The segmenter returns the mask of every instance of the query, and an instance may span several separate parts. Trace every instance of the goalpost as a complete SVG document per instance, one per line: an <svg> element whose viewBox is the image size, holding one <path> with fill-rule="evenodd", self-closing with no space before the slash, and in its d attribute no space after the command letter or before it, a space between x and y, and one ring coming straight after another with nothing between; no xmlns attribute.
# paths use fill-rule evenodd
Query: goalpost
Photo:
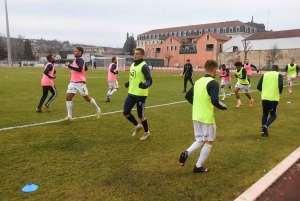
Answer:
<svg viewBox="0 0 300 201"><path fill-rule="evenodd" d="M95 61L97 65L97 67L102 67L105 68L103 69L108 68L112 61L111 60L112 57L97 57L96 56ZM125 71L125 67L126 59L124 58L118 58L117 56L118 61L117 65L117 69L120 71Z"/></svg>

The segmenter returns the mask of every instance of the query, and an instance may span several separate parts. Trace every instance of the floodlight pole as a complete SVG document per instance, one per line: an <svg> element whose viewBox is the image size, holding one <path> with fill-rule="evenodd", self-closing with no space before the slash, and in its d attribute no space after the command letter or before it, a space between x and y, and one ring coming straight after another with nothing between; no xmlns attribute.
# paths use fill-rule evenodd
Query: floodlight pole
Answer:
<svg viewBox="0 0 300 201"><path fill-rule="evenodd" d="M8 12L7 6L7 2L8 1L4 0L5 2L6 19L6 23L7 35L7 47L8 63L9 67L10 67L12 63L11 62L11 51L10 40L9 27Z"/></svg>

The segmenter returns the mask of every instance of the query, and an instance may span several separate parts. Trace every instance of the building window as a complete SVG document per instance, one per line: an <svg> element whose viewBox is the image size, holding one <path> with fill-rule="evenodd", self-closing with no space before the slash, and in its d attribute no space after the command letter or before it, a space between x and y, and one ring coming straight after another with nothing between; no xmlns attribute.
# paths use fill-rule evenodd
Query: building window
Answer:
<svg viewBox="0 0 300 201"><path fill-rule="evenodd" d="M199 30L199 35L202 35L202 30Z"/></svg>
<svg viewBox="0 0 300 201"><path fill-rule="evenodd" d="M172 38L170 38L170 43L172 43Z"/></svg>
<svg viewBox="0 0 300 201"><path fill-rule="evenodd" d="M210 35L207 34L206 36L207 40L210 40Z"/></svg>
<svg viewBox="0 0 300 201"><path fill-rule="evenodd" d="M167 52L169 49L167 45L166 48Z"/></svg>
<svg viewBox="0 0 300 201"><path fill-rule="evenodd" d="M226 28L223 28L223 33L226 33Z"/></svg>
<svg viewBox="0 0 300 201"><path fill-rule="evenodd" d="M176 51L177 50L177 46L174 46L174 50Z"/></svg>
<svg viewBox="0 0 300 201"><path fill-rule="evenodd" d="M152 41L152 44L156 43L154 42L156 41Z"/></svg>
<svg viewBox="0 0 300 201"><path fill-rule="evenodd" d="M210 32L214 32L214 29L210 29Z"/></svg>
<svg viewBox="0 0 300 201"><path fill-rule="evenodd" d="M233 33L233 29L231 27L229 30L230 33Z"/></svg>
<svg viewBox="0 0 300 201"><path fill-rule="evenodd" d="M212 44L207 44L206 47L206 51L213 51L214 49L214 45Z"/></svg>
<svg viewBox="0 0 300 201"><path fill-rule="evenodd" d="M139 42L138 41L137 46L139 46Z"/></svg>
<svg viewBox="0 0 300 201"><path fill-rule="evenodd" d="M145 45L147 45L147 42L145 42Z"/></svg>
<svg viewBox="0 0 300 201"><path fill-rule="evenodd" d="M173 46L172 47L171 45L170 50L173 51Z"/></svg>
<svg viewBox="0 0 300 201"><path fill-rule="evenodd" d="M163 44L163 41L160 41L160 44Z"/></svg>
<svg viewBox="0 0 300 201"><path fill-rule="evenodd" d="M222 53L222 44L220 44L220 47L219 52Z"/></svg>
<svg viewBox="0 0 300 201"><path fill-rule="evenodd" d="M248 33L248 27L245 27L245 32Z"/></svg>
<svg viewBox="0 0 300 201"><path fill-rule="evenodd" d="M154 48L152 48L152 52L154 52Z"/></svg>
<svg viewBox="0 0 300 201"><path fill-rule="evenodd" d="M220 29L218 28L216 32L217 33L219 34L220 33Z"/></svg>
<svg viewBox="0 0 300 201"><path fill-rule="evenodd" d="M240 28L238 28L240 27L236 28L236 32L240 32Z"/></svg>
<svg viewBox="0 0 300 201"><path fill-rule="evenodd" d="M158 40L156 44L159 44L159 42Z"/></svg>
<svg viewBox="0 0 300 201"><path fill-rule="evenodd" d="M143 46L143 42L141 42L141 46Z"/></svg>

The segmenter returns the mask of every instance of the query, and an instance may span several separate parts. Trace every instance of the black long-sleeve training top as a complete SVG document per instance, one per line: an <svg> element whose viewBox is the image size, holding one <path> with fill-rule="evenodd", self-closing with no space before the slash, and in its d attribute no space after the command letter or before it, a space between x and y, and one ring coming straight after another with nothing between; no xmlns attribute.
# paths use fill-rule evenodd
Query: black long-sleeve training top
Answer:
<svg viewBox="0 0 300 201"><path fill-rule="evenodd" d="M293 68L294 65L296 65L296 71L298 77L299 68L297 64L290 64ZM286 74L288 70L288 65L286 65L285 70Z"/></svg>
<svg viewBox="0 0 300 201"><path fill-rule="evenodd" d="M75 71L80 72L82 72L82 68L84 67L86 72L88 69L86 65L84 65L85 63L82 57L76 57L76 65L77 63L78 67L72 65L72 63L69 64L68 68Z"/></svg>
<svg viewBox="0 0 300 201"><path fill-rule="evenodd" d="M184 67L182 74L183 75L186 77L190 78L195 75L194 74L194 73L192 64L185 64Z"/></svg>
<svg viewBox="0 0 300 201"><path fill-rule="evenodd" d="M118 71L115 72L114 70L118 67L117 66L116 64L113 64L110 70L110 72L114 74L118 74Z"/></svg>
<svg viewBox="0 0 300 201"><path fill-rule="evenodd" d="M251 68L253 68L257 71L258 71L257 67L255 65L251 64L250 63ZM244 67L245 64L241 65Z"/></svg>
<svg viewBox="0 0 300 201"><path fill-rule="evenodd" d="M207 90L207 92L211 98L211 102L214 106L218 108L218 109L225 110L227 109L227 106L221 102L219 100L219 85L217 81L215 80L213 80L208 83L206 88ZM192 104L193 104L194 92L194 85L186 94L185 98ZM212 76L207 74L203 77L212 77Z"/></svg>
<svg viewBox="0 0 300 201"><path fill-rule="evenodd" d="M150 70L147 64L144 64L142 68L142 72L146 80L146 82L144 84L146 87L147 88L151 86L153 81L150 73ZM138 66L140 64L145 60L142 59L140 60L138 60L134 61L134 66Z"/></svg>
<svg viewBox="0 0 300 201"><path fill-rule="evenodd" d="M278 83L279 93L281 94L283 90L283 76L280 74L279 73L278 79ZM257 90L262 91L262 87L264 75L260 78L260 79L257 86Z"/></svg>
<svg viewBox="0 0 300 201"><path fill-rule="evenodd" d="M53 62L52 65L50 64L47 65L45 71L44 69L44 74L50 78L52 79L56 77L55 76L50 74L49 72L53 70L53 64L54 66ZM56 72L55 70L54 75Z"/></svg>

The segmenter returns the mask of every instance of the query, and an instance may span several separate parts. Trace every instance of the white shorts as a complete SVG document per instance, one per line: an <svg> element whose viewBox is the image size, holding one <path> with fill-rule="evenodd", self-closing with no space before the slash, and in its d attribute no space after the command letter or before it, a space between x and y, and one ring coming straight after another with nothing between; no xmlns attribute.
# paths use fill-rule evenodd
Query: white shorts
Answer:
<svg viewBox="0 0 300 201"><path fill-rule="evenodd" d="M119 88L118 81L113 81L115 82L108 82L109 87L110 89L113 88L114 89Z"/></svg>
<svg viewBox="0 0 300 201"><path fill-rule="evenodd" d="M243 85L238 82L237 82L235 86L235 88L237 88L242 89L244 93L248 93L249 91L250 84L249 86L249 84L247 85Z"/></svg>
<svg viewBox="0 0 300 201"><path fill-rule="evenodd" d="M86 84L82 83L69 82L71 83L68 86L67 93L77 94L76 93L78 90L79 92L82 96L87 96L88 94L88 90L86 86Z"/></svg>
<svg viewBox="0 0 300 201"><path fill-rule="evenodd" d="M296 75L292 75L294 76L287 77L288 82L292 81L291 80L296 78Z"/></svg>
<svg viewBox="0 0 300 201"><path fill-rule="evenodd" d="M221 80L221 85L225 86L229 85L227 86L231 87L231 81L225 81Z"/></svg>
<svg viewBox="0 0 300 201"><path fill-rule="evenodd" d="M214 141L216 137L216 128L217 128L215 124L212 125L203 123L197 121L193 121L194 129L194 133L196 141Z"/></svg>

